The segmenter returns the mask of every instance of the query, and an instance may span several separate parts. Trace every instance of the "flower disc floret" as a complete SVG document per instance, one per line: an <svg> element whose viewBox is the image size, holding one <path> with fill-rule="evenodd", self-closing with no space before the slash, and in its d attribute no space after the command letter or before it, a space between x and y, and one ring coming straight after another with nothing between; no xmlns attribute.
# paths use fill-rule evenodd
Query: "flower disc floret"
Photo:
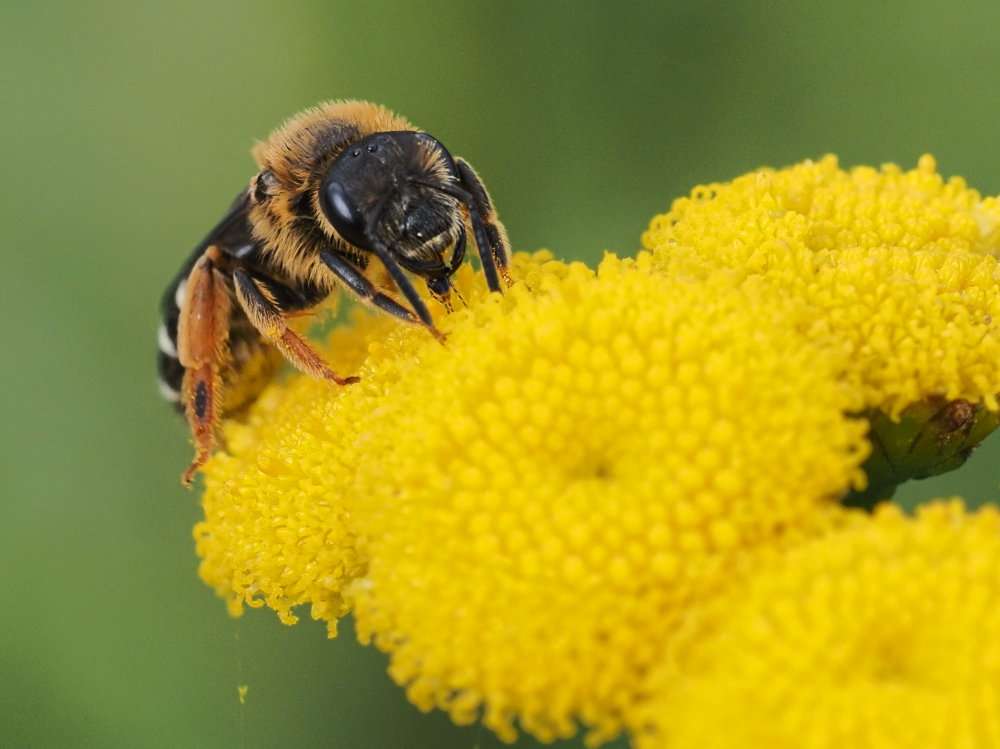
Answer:
<svg viewBox="0 0 1000 749"><path fill-rule="evenodd" d="M693 641L679 676L676 663L662 669L651 681L652 697L633 718L638 749L703 746L715 748L761 746L781 749L851 747L928 747L976 749L998 746L1000 736L1000 511L989 505L970 515L957 499L923 506L914 520L905 516L890 504L847 528L790 550L758 570L744 587L717 601L709 622Z"/></svg>

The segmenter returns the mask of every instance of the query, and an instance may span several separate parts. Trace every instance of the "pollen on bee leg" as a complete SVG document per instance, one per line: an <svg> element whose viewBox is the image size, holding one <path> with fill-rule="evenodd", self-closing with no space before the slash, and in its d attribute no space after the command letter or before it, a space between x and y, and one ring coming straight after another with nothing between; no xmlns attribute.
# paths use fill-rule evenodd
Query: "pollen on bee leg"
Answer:
<svg viewBox="0 0 1000 749"><path fill-rule="evenodd" d="M506 289L514 286L514 280L509 271L509 267L505 262L501 262L497 258L497 265L500 275L504 281Z"/></svg>

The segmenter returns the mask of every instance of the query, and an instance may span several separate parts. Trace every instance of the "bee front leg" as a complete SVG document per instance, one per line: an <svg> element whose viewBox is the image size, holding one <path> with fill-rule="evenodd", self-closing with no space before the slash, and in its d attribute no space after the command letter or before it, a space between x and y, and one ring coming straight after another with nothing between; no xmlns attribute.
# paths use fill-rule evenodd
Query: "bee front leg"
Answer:
<svg viewBox="0 0 1000 749"><path fill-rule="evenodd" d="M185 485L190 486L195 473L207 460L215 443L216 431L221 413L221 379L220 372L228 357L227 343L230 308L230 300L224 276L218 269L219 249L211 245L195 264L188 277L184 302L178 320L177 350L179 362L184 368L181 390L181 400L196 449L195 458L181 479Z"/></svg>
<svg viewBox="0 0 1000 749"><path fill-rule="evenodd" d="M253 326L279 349L290 362L300 370L318 379L325 379L343 385L359 382L359 377L342 377L327 366L323 359L305 339L288 326L285 315L269 289L281 289L281 285L272 279L256 278L242 268L238 268L233 272L234 286L237 299Z"/></svg>
<svg viewBox="0 0 1000 749"><path fill-rule="evenodd" d="M320 253L320 259L359 299L410 323L422 324L440 341L444 342L444 336L434 325L427 307L413 289L412 297L415 302L415 311L406 307L385 293L379 292L366 276L343 256L335 252L327 250ZM412 285L401 269L398 274L412 290Z"/></svg>
<svg viewBox="0 0 1000 749"><path fill-rule="evenodd" d="M470 195L471 203L468 207L478 250L485 274L491 291L501 291L495 275L501 275L508 287L514 282L509 273L509 244L504 227L500 222L484 185L472 167L461 158L456 158L455 163L461 183Z"/></svg>

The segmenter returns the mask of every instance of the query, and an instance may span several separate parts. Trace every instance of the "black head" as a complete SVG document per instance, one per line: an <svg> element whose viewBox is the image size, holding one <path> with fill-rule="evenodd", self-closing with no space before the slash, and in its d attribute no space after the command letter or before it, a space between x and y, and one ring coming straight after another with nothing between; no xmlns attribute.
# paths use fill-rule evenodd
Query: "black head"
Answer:
<svg viewBox="0 0 1000 749"><path fill-rule="evenodd" d="M465 245L465 226L460 206L462 194L454 161L439 141L424 133L409 131L392 131L372 134L352 144L333 161L320 185L319 204L325 217L336 232L350 244L363 250L389 253L407 270L429 279L449 277L461 260Z"/></svg>

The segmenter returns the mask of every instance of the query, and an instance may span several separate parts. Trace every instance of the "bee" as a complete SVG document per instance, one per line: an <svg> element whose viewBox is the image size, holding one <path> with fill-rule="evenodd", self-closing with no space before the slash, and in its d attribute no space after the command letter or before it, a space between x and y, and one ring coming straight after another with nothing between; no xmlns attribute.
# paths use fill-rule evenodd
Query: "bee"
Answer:
<svg viewBox="0 0 1000 749"><path fill-rule="evenodd" d="M196 453L182 480L188 486L213 450L220 418L246 406L256 398L284 359L306 374L344 386L359 378L337 374L290 323L291 318L307 313L339 289L408 323L420 325L438 339L444 341L413 281L422 278L431 295L449 307L453 275L463 261L470 233L490 291L499 292L510 283L508 240L481 179L467 162L450 154L440 142L382 106L360 101L332 101L293 116L252 150L259 169L183 266L163 297L158 360L161 391L185 413Z"/></svg>

